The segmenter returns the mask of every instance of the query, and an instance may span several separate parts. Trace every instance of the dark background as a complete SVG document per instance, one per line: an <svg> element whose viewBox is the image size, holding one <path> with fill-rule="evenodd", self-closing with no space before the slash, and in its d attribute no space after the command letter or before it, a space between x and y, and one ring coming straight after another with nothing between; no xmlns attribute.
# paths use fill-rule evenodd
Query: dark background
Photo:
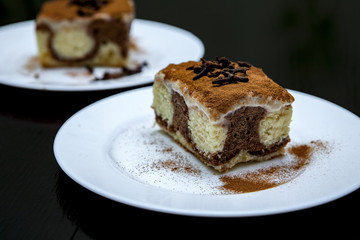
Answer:
<svg viewBox="0 0 360 240"><path fill-rule="evenodd" d="M129 233L132 237L143 236L191 237L202 236L242 237L246 234L272 236L276 237L283 236L292 237L313 234L312 229L323 235L336 232L351 233L358 230L352 226L358 222L360 195L359 190L330 203L304 210L271 216L244 218L206 218L171 215L133 208L101 197L83 188L66 176L60 169L53 155L52 147L54 138L62 123L74 113L91 103L124 90L85 92L51 92L23 89L0 85L0 239L118 239ZM222 55L230 59L247 61L258 67L262 67L267 75L284 87L312 94L337 104L360 116L360 1L354 0L337 1L333 0L259 0L247 1L225 0L219 1L181 0L135 0L137 17L171 24L192 32L202 40L205 46L205 59L211 59ZM0 0L0 26L34 18L43 1L27 0Z"/></svg>

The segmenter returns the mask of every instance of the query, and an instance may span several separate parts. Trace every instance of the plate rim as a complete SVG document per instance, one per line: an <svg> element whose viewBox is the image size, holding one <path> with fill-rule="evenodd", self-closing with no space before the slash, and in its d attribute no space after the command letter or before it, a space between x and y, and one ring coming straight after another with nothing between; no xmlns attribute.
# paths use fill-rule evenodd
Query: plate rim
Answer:
<svg viewBox="0 0 360 240"><path fill-rule="evenodd" d="M213 209L205 211L202 210L176 209L166 206L132 199L122 196L117 196L102 189L92 183L85 183L65 167L64 167L62 162L58 160L59 155L56 149L59 139L59 133L61 133L62 129L67 127L67 124L71 123L72 119L76 117L84 111L86 111L94 106L126 94L132 94L139 91L150 91L153 86L148 86L135 89L116 94L99 100L87 106L75 113L67 120L63 124L58 131L54 140L53 149L56 160L63 171L73 180L85 188L99 195L126 205L137 207L142 209L166 213L179 215L203 217L251 217L271 215L297 211L321 205L333 201L351 193L360 188L360 178L358 182L351 185L336 194L332 194L331 197L327 196L320 198L310 202L300 203L280 209L272 209L265 212L261 211L238 211L232 212L216 210ZM157 187L145 184L145 187L152 189L156 188L156 191L167 192L183 195L190 195L198 197L207 197L211 196L213 198L231 198L235 199L238 194L230 195L198 195L189 193L177 192L165 189L157 188ZM322 98L306 93L295 90L287 89L291 92L308 97L314 98L332 105L345 112L350 114L360 120L358 116L350 111L332 102Z"/></svg>
<svg viewBox="0 0 360 240"><path fill-rule="evenodd" d="M1 84L13 87L28 89L45 91L64 92L73 92L94 91L98 91L118 89L124 89L134 87L141 87L147 84L152 83L156 70L152 70L153 74L149 71L148 76L142 76L138 78L142 80L134 83L130 82L122 83L116 82L122 80L109 80L104 84L90 85L92 84L80 85L70 85L72 86L57 84L48 84L44 83L38 84L30 84L26 83L24 84L18 81L13 82L11 79L7 80L7 79L12 77L6 77L0 76L0 84ZM133 24L141 25L145 26L146 25L157 27L162 29L168 31L176 32L192 40L192 42L199 50L199 55L195 57L200 59L205 53L205 45L199 37L193 33L185 29L176 26L161 22L145 19L134 18ZM35 20L28 20L24 21L18 22L8 24L0 27L0 36L4 34L8 31L14 31L14 28L20 28L31 27L31 25L35 25ZM129 76L134 77L135 75Z"/></svg>

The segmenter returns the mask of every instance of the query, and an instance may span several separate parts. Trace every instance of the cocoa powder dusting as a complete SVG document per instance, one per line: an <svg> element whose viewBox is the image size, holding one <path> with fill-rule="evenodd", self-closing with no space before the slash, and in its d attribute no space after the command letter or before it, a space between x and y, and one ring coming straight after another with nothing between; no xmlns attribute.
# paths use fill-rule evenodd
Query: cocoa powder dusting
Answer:
<svg viewBox="0 0 360 240"><path fill-rule="evenodd" d="M309 158L313 151L313 147L305 144L302 144L304 145L293 146L288 149L288 152L299 159L304 160L310 159Z"/></svg>
<svg viewBox="0 0 360 240"><path fill-rule="evenodd" d="M270 175L269 174L267 170L258 170L260 171L253 172L251 173L238 176L224 176L220 177L220 179L224 184L221 188L221 189L229 191L233 193L244 193L258 191L274 187L276 184L266 180L266 177L264 180L264 174ZM268 171L271 172L271 170Z"/></svg>
<svg viewBox="0 0 360 240"><path fill-rule="evenodd" d="M245 193L258 191L267 189L281 185L290 181L302 173L306 166L310 164L312 157L315 153L329 153L330 149L327 147L327 143L320 140L312 141L308 144L291 145L287 148L287 152L290 158L291 157L295 159L291 164L275 166L246 173L233 176L228 176L226 175L219 177L223 184L220 189L233 193Z"/></svg>
<svg viewBox="0 0 360 240"><path fill-rule="evenodd" d="M178 159L169 159L171 160L161 161L155 162L151 167L152 169L156 169L158 170L162 168L163 169L168 169L172 171L173 172L179 172L188 174L193 175L198 175L200 174L200 170L191 165L190 163L182 161Z"/></svg>
<svg viewBox="0 0 360 240"><path fill-rule="evenodd" d="M283 158L277 158L261 163L254 162L241 164L228 172L221 174L206 170L201 165L199 166L175 147L167 143L163 137L159 138L150 137L147 135L142 136L144 146L149 146L156 153L151 156L139 155L140 159L145 160L140 164L134 164L131 173L136 173L144 181L148 181L152 184L165 187L178 191L194 191L198 193L231 194L239 194L255 192L276 187L289 182L295 179L305 171L307 166L323 154L329 154L331 149L328 142L320 140L316 140L303 143L292 143L287 146ZM132 159L128 162L132 164ZM125 162L122 158L121 163ZM144 152L148 154L149 150Z"/></svg>
<svg viewBox="0 0 360 240"><path fill-rule="evenodd" d="M31 72L35 71L35 70L40 67L38 66L40 65L38 56L34 56L30 57L27 61L23 66L23 67L26 71Z"/></svg>
<svg viewBox="0 0 360 240"><path fill-rule="evenodd" d="M160 152L161 152L163 157L159 159L151 164L149 169L145 170L147 171L151 170L152 171L157 171L163 169L169 170L176 173L183 173L195 176L199 176L202 172L194 166L181 154L175 151L173 147L165 144L165 142L160 141L153 141L155 142L151 142L148 144L154 145L161 146L160 148L155 151Z"/></svg>

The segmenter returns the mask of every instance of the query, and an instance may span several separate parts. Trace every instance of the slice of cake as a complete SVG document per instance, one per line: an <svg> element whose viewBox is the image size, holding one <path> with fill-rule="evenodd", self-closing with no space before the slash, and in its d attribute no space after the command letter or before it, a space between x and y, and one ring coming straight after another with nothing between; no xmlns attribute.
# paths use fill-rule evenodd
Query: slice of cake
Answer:
<svg viewBox="0 0 360 240"><path fill-rule="evenodd" d="M129 34L132 21L134 18L134 5L132 0L55 0L46 2L39 13L36 20L36 33L39 59L43 67L78 66L125 66L127 63L129 47Z"/></svg>
<svg viewBox="0 0 360 240"><path fill-rule="evenodd" d="M214 61L207 61L203 59L198 62L191 61L175 65L171 64L156 74L153 89L154 97L152 107L155 112L157 124L174 139L184 147L195 155L203 162L221 172L228 170L236 164L241 162L269 160L284 153L284 148L289 141L289 126L291 121L293 96L286 90L267 77L262 70L244 62L233 62L223 58L218 58Z"/></svg>

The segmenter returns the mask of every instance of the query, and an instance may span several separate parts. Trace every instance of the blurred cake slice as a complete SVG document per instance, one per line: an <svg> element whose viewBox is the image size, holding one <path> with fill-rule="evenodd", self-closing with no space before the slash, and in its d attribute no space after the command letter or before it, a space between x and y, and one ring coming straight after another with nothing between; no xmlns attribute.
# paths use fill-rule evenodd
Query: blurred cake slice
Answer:
<svg viewBox="0 0 360 240"><path fill-rule="evenodd" d="M191 61L178 64L171 64L156 74L153 89L154 98L152 106L155 112L157 124L175 140L206 164L221 172L228 170L240 162L269 160L284 153L284 148L289 141L289 126L291 121L293 96L286 90L267 77L262 70L244 62L233 62L223 58L218 58L214 61L207 61L202 58L200 62Z"/></svg>
<svg viewBox="0 0 360 240"><path fill-rule="evenodd" d="M78 66L125 66L128 60L129 40L129 35L131 24L134 18L134 5L132 0L52 0L44 3L36 19L36 33L39 59L43 67Z"/></svg>

